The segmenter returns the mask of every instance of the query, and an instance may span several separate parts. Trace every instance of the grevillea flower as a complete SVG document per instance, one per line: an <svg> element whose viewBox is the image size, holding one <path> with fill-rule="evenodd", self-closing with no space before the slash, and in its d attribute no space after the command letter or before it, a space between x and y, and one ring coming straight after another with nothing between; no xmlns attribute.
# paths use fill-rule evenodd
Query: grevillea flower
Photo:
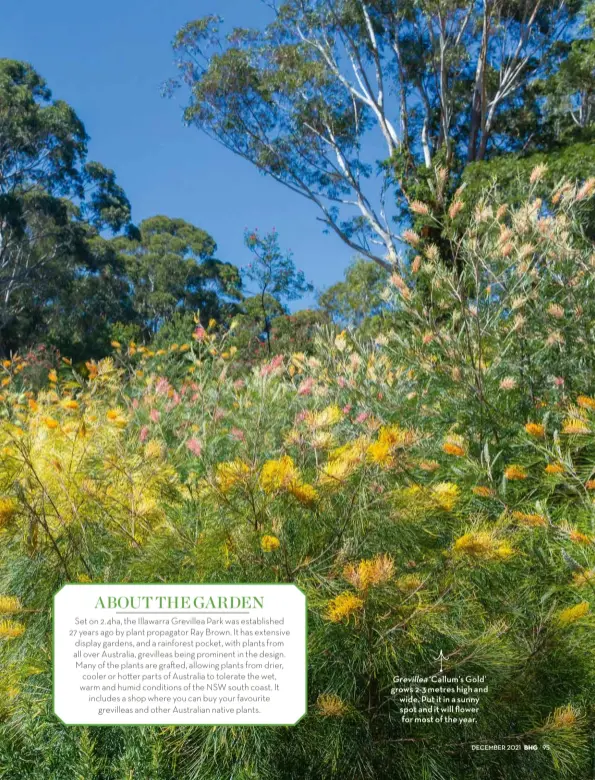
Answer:
<svg viewBox="0 0 595 780"><path fill-rule="evenodd" d="M168 395L171 386L168 380L163 377L159 377L155 385L155 392L160 395Z"/></svg>
<svg viewBox="0 0 595 780"><path fill-rule="evenodd" d="M452 511L458 502L461 491L457 484L450 482L442 482L432 486L431 495L441 508L447 511Z"/></svg>
<svg viewBox="0 0 595 780"><path fill-rule="evenodd" d="M271 375L277 371L283 366L284 356L282 355L277 355L268 363L261 367L260 374L262 376L266 376Z"/></svg>
<svg viewBox="0 0 595 780"><path fill-rule="evenodd" d="M297 391L298 395L303 396L307 396L311 394L314 386L314 380L309 377L302 381L298 387Z"/></svg>
<svg viewBox="0 0 595 780"><path fill-rule="evenodd" d="M228 492L234 487L245 480L250 474L250 465L239 459L232 461L219 463L216 468L215 479L215 483L219 490L224 494Z"/></svg>
<svg viewBox="0 0 595 780"><path fill-rule="evenodd" d="M531 173L530 178L530 183L535 183L539 182L547 171L548 167L545 163L540 163L534 167Z"/></svg>
<svg viewBox="0 0 595 780"><path fill-rule="evenodd" d="M202 447L201 443L198 439L194 438L190 438L186 443L187 449L193 454L198 457L200 456L202 451Z"/></svg>
<svg viewBox="0 0 595 780"><path fill-rule="evenodd" d="M507 390L512 390L517 387L517 383L514 378L509 376L502 379L500 383L500 389Z"/></svg>
<svg viewBox="0 0 595 780"><path fill-rule="evenodd" d="M313 411L307 412L304 419L306 423L310 428L315 429L333 426L341 420L343 416L340 408L336 405L331 405L318 412Z"/></svg>
<svg viewBox="0 0 595 780"><path fill-rule="evenodd" d="M455 200L449 208L448 214L450 219L454 219L463 208L465 204L460 200Z"/></svg>
<svg viewBox="0 0 595 780"><path fill-rule="evenodd" d="M476 486L472 488L472 492L478 497L487 498L494 496L494 490L486 486Z"/></svg>
<svg viewBox="0 0 595 780"><path fill-rule="evenodd" d="M339 335L337 335L334 342L335 346L339 352L343 352L347 345L347 341L346 332L342 331Z"/></svg>
<svg viewBox="0 0 595 780"><path fill-rule="evenodd" d="M288 492L296 498L301 503L305 505L310 505L316 502L318 498L318 494L316 490L312 485L306 483L299 482L293 483L288 487Z"/></svg>
<svg viewBox="0 0 595 780"><path fill-rule="evenodd" d="M590 607L589 603L587 601L583 601L576 605L565 609L560 612L557 617L558 623L562 625L569 625L584 617L589 613Z"/></svg>
<svg viewBox="0 0 595 780"><path fill-rule="evenodd" d="M166 449L164 443L157 440L150 440L146 445L144 449L144 454L147 459L157 459L162 457Z"/></svg>
<svg viewBox="0 0 595 780"><path fill-rule="evenodd" d="M492 532L488 531L474 531L465 534L457 539L454 544L453 549L455 553L486 560L503 559L511 556L514 552L508 543L497 540Z"/></svg>
<svg viewBox="0 0 595 780"><path fill-rule="evenodd" d="M280 547L280 543L279 539L275 536L271 535L264 535L261 540L261 548L263 551L268 553L276 550Z"/></svg>
<svg viewBox="0 0 595 780"><path fill-rule="evenodd" d="M520 511L513 511L512 516L516 521L523 525L534 527L539 526L546 526L547 524L546 518L539 514L531 513L527 513Z"/></svg>
<svg viewBox="0 0 595 780"><path fill-rule="evenodd" d="M367 450L367 455L369 460L382 466L393 466L395 451L413 443L415 437L412 431L402 429L397 425L392 426L385 426L380 429L377 441L370 444Z"/></svg>
<svg viewBox="0 0 595 780"><path fill-rule="evenodd" d="M524 467L517 464L512 464L506 468L504 473L506 478L510 481L511 480L522 480L526 479L528 475Z"/></svg>
<svg viewBox="0 0 595 780"><path fill-rule="evenodd" d="M574 728L577 724L579 719L580 711L570 704L565 706L556 708L552 716L549 717L544 728L557 730L562 729L569 729Z"/></svg>
<svg viewBox="0 0 595 780"><path fill-rule="evenodd" d="M345 591L337 596L328 603L325 615L326 619L332 622L340 622L344 619L348 619L355 613L359 612L363 607L364 603L362 599L351 592Z"/></svg>
<svg viewBox="0 0 595 780"><path fill-rule="evenodd" d="M262 489L267 493L271 493L287 487L291 484L299 481L299 473L294 463L293 459L286 455L277 460L270 460L265 463L262 468L259 481Z"/></svg>
<svg viewBox="0 0 595 780"><path fill-rule="evenodd" d="M589 177L584 183L577 192L576 196L576 200L579 201L589 198L595 191L595 177Z"/></svg>
<svg viewBox="0 0 595 780"><path fill-rule="evenodd" d="M591 537L577 530L573 529L569 532L569 539L577 544L588 545L592 544L593 540Z"/></svg>
<svg viewBox="0 0 595 780"><path fill-rule="evenodd" d="M411 211L415 214L422 216L428 215L430 211L428 205L419 200L415 200L410 202L409 207Z"/></svg>
<svg viewBox="0 0 595 780"><path fill-rule="evenodd" d="M528 434L536 438L543 438L545 435L545 429L543 425L538 423L529 422L525 425L525 429Z"/></svg>
<svg viewBox="0 0 595 780"><path fill-rule="evenodd" d="M318 696L316 704L319 715L323 717L341 717L349 711L349 706L338 696L334 694L326 693Z"/></svg>
<svg viewBox="0 0 595 780"><path fill-rule="evenodd" d="M0 527L2 527L9 523L16 514L17 510L17 504L14 499L7 497L4 498L0 497Z"/></svg>
<svg viewBox="0 0 595 780"><path fill-rule="evenodd" d="M443 444L443 451L447 454L458 457L466 456L466 445L463 437L455 434L450 434L445 440Z"/></svg>
<svg viewBox="0 0 595 780"><path fill-rule="evenodd" d="M356 590L365 591L372 586L387 582L393 576L394 568L394 564L389 555L379 555L372 559L363 560L356 564L350 564L345 567L343 571L343 576Z"/></svg>
<svg viewBox="0 0 595 780"><path fill-rule="evenodd" d="M16 621L10 620L4 620L0 622L0 639L5 639L7 640L17 638L23 635L25 631L24 625Z"/></svg>
<svg viewBox="0 0 595 780"><path fill-rule="evenodd" d="M585 395L581 395L577 397L576 403L579 407L590 410L595 410L595 399Z"/></svg>
<svg viewBox="0 0 595 780"><path fill-rule="evenodd" d="M421 240L420 236L413 230L408 229L402 232L402 240L408 243L413 246L417 246Z"/></svg>
<svg viewBox="0 0 595 780"><path fill-rule="evenodd" d="M573 584L578 587L582 587L586 585L595 585L595 569L586 570L585 569L577 572L573 575Z"/></svg>
<svg viewBox="0 0 595 780"><path fill-rule="evenodd" d="M5 614L14 614L20 612L22 608L19 600L17 597L4 595L0 595L0 613Z"/></svg>
<svg viewBox="0 0 595 780"><path fill-rule="evenodd" d="M155 408L154 408L150 410L149 416L152 422L156 423L159 421L160 417L160 411Z"/></svg>

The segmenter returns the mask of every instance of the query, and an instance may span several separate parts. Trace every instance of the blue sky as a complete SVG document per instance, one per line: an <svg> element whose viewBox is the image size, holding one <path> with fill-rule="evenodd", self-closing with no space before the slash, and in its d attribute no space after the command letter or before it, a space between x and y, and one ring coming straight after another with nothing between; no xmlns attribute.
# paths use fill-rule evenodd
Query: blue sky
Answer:
<svg viewBox="0 0 595 780"><path fill-rule="evenodd" d="M353 254L335 235L323 235L315 207L256 171L253 167L181 121L183 93L171 100L161 97L161 84L175 73L171 41L176 31L187 21L211 13L220 14L230 26L258 25L266 21L269 13L259 0L102 0L100 4L70 0L11 0L3 5L0 32L0 56L29 61L47 81L55 96L73 105L91 137L89 156L114 169L132 204L134 222L158 213L183 218L209 231L218 243L220 259L243 265L249 258L243 246L244 226L265 231L276 226L282 246L293 251L295 263L319 289L340 279Z"/></svg>

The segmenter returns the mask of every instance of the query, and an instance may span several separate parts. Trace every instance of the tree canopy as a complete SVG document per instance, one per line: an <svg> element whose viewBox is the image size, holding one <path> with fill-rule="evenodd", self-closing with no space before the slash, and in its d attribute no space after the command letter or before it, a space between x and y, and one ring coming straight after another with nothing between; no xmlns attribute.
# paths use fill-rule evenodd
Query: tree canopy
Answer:
<svg viewBox="0 0 595 780"><path fill-rule="evenodd" d="M136 313L147 335L154 334L164 322L178 312L200 310L202 318L207 322L211 317L220 318L226 310L228 314L234 311L232 302L239 299L240 277L236 266L217 260L214 256L217 246L213 238L205 231L183 220L159 215L142 221L138 227L138 236L117 238L112 241L123 259L126 274L130 287Z"/></svg>
<svg viewBox="0 0 595 780"><path fill-rule="evenodd" d="M246 231L244 236L245 244L252 254L252 260L243 270L243 275L246 282L253 285L254 300L251 309L255 308L260 312L261 332L265 335L269 354L271 350L271 325L272 319L285 311L285 302L299 299L304 293L312 291L313 287L306 279L303 271L296 269L291 252L284 253L280 248L278 234L274 229L262 237L257 230Z"/></svg>
<svg viewBox="0 0 595 780"><path fill-rule="evenodd" d="M175 314L199 311L204 322L213 317L228 319L237 311L241 282L237 268L216 258L216 242L206 231L182 220L159 215L143 220L138 228L131 223L131 205L113 172L98 162L88 160L88 134L72 106L54 98L44 79L27 63L4 59L0 61L0 350L4 355L40 343L53 345L77 361L106 355L115 334L126 332L148 339Z"/></svg>
<svg viewBox="0 0 595 780"><path fill-rule="evenodd" d="M358 253L388 268L397 258L412 203L431 193L442 207L458 184L465 165L506 154L530 152L559 142L570 126L578 124L583 131L592 124L593 75L583 51L592 49L592 10L573 0L489 0L481 4L447 0L435 3L387 0L287 0L278 6L271 4L272 20L264 29L236 29L224 34L220 17L210 16L187 23L173 40L181 77L171 85L186 84L190 94L184 118L267 174L318 206L322 222Z"/></svg>
<svg viewBox="0 0 595 780"><path fill-rule="evenodd" d="M60 301L71 294L73 286L88 289L76 302L79 306L87 300L94 279L109 277L114 268L112 260L104 251L99 231L117 232L130 227L130 203L117 183L113 172L97 162L87 161L87 135L83 124L71 107L63 101L54 100L44 79L27 63L3 59L0 63L0 341L9 347L36 327L44 328L45 320L39 319L47 305L52 307L52 318L61 308ZM114 291L107 284L101 295L110 298ZM66 309L75 302L71 299Z"/></svg>
<svg viewBox="0 0 595 780"><path fill-rule="evenodd" d="M341 324L346 324L356 327L361 325L366 318L381 313L386 304L382 294L388 282L389 274L375 263L358 258L347 269L344 280L340 281L329 287L320 294L318 301L321 308L336 321Z"/></svg>

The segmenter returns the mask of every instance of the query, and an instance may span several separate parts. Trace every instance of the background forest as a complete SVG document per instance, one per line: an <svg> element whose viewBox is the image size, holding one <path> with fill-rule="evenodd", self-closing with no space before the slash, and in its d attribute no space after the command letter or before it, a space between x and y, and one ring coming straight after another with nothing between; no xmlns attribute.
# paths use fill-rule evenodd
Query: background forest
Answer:
<svg viewBox="0 0 595 780"><path fill-rule="evenodd" d="M256 29L231 29L215 15L189 21L172 41L177 75L163 86L166 95L183 95L188 132L206 134L317 209L312 229L335 233L354 257L342 280L317 292L315 307L297 308L314 287L273 225L244 230L244 257L221 259L208 227L158 213L134 224L131 204L111 169L89 159L87 131L73 108L55 96L32 64L0 58L0 651L5 672L0 683L0 778L207 780L595 777L595 650L591 605L595 582L595 297L595 5L541 0L429 3L387 0L288 0L270 8L271 22ZM65 582L295 582L309 597L309 712L296 727L81 728L63 726L51 712L51 596ZM486 675L490 688L476 725L430 727L402 723L390 691L392 677L432 669L441 650L446 673ZM537 745L537 751L471 752L471 743Z"/></svg>

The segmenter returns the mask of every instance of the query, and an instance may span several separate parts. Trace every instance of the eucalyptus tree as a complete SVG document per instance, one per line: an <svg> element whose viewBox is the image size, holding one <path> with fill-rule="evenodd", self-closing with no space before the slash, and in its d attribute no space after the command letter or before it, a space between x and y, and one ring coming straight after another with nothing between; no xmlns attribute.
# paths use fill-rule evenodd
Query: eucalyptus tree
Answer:
<svg viewBox="0 0 595 780"><path fill-rule="evenodd" d="M327 288L319 295L318 302L321 309L329 315L339 324L346 324L356 327L361 326L366 318L381 314L387 305L383 293L387 286L389 279L389 274L372 261L367 261L357 257L346 270L344 279Z"/></svg>
<svg viewBox="0 0 595 780"><path fill-rule="evenodd" d="M420 0L286 0L277 5L270 1L270 22L262 29L235 29L225 33L220 17L210 16L187 23L173 40L180 76L170 86L186 84L190 91L184 119L318 207L321 222L360 255L390 269L400 253L401 228L420 189L440 207L452 194L455 181L467 164L523 149L537 137L544 122L543 103L535 91L536 83L550 77L566 59L563 44L574 36L581 10L578 0Z"/></svg>
<svg viewBox="0 0 595 780"><path fill-rule="evenodd" d="M239 272L235 266L214 258L217 246L214 240L206 231L181 219L159 215L144 220L139 224L136 236L115 237L112 242L123 261L133 305L139 324L148 338L154 335L164 323L176 314L200 311L201 318L206 323L212 317L219 319L235 312L234 301L239 301L241 282Z"/></svg>
<svg viewBox="0 0 595 780"><path fill-rule="evenodd" d="M99 163L87 161L88 138L83 124L71 107L63 101L55 100L44 79L27 63L0 58L0 332L13 324L23 309L33 285L39 284L42 269L47 277L51 267L62 269L66 263L84 261L80 245L105 229L117 232L130 225L130 205L123 190L117 185L114 173Z"/></svg>
<svg viewBox="0 0 595 780"><path fill-rule="evenodd" d="M245 231L244 241L252 256L250 263L242 270L245 283L253 285L254 298L249 310L254 311L255 305L260 314L261 333L265 334L268 352L271 353L271 327L273 318L286 312L285 305L287 301L297 300L306 293L312 291L313 287L306 279L303 271L296 269L291 252L284 252L280 249L278 234L274 229L262 236L256 231Z"/></svg>

